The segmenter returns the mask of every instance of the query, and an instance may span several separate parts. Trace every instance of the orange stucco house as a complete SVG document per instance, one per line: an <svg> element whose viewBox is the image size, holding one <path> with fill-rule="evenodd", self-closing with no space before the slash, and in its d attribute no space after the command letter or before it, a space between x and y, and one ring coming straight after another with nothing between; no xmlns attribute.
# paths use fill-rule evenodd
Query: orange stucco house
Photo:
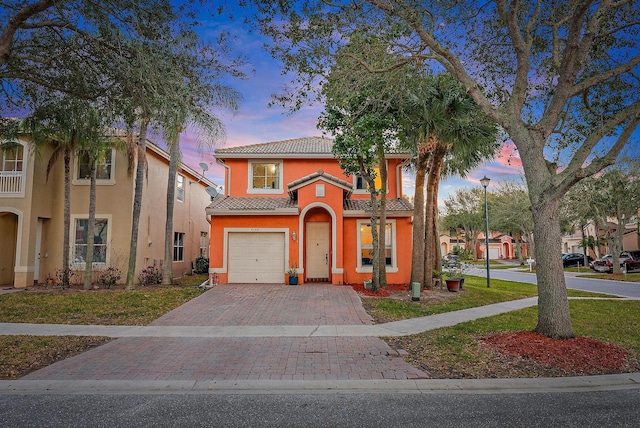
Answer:
<svg viewBox="0 0 640 428"><path fill-rule="evenodd" d="M346 176L331 152L333 140L320 137L311 137L215 150L216 161L225 168L225 193L215 197L205 211L211 220L210 247L210 277L221 283L286 283L288 270L293 267L297 268L300 283L327 282L334 284L356 283L371 278L372 266L371 259L372 247L369 200L369 193L363 180L357 176ZM402 196L402 169L410 155L404 151L387 154L388 177L386 258L388 283L408 283L410 278L412 222L413 207Z"/></svg>

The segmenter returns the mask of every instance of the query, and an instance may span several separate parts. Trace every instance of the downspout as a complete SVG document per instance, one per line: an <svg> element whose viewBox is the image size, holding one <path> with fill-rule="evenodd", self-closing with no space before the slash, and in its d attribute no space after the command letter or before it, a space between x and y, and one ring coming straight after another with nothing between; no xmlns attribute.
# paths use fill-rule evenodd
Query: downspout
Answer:
<svg viewBox="0 0 640 428"><path fill-rule="evenodd" d="M230 196L231 176L231 170L230 168L222 159L216 158L216 163L220 165L225 168L225 183L223 197L224 196ZM227 195L224 194L225 193L227 193Z"/></svg>

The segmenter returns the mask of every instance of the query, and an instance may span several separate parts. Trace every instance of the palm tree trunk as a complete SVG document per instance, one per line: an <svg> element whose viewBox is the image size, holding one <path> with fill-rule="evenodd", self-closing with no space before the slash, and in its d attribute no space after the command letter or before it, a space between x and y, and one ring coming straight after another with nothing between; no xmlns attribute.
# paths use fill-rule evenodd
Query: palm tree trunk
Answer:
<svg viewBox="0 0 640 428"><path fill-rule="evenodd" d="M437 209L437 188L439 184L439 180L444 163L444 158L448 150L448 146L444 145L438 145L435 150L431 159L427 181L426 189L425 220L425 252L424 275L425 286L430 289L432 285L433 270L437 259L436 255L435 244L437 237L436 213Z"/></svg>
<svg viewBox="0 0 640 428"><path fill-rule="evenodd" d="M176 173L180 156L179 137L179 133L176 133L175 139L170 144L170 160L167 187L166 212L165 242L164 255L165 262L163 267L162 282L163 285L171 285L173 281L172 266L173 262L173 216L175 199Z"/></svg>
<svg viewBox="0 0 640 428"><path fill-rule="evenodd" d="M94 243L96 204L96 156L91 156L90 186L89 207L88 223L86 233L87 247L86 256L84 285L84 289L87 290L91 289L92 285L92 269L94 250Z"/></svg>
<svg viewBox="0 0 640 428"><path fill-rule="evenodd" d="M424 238L425 234L424 225L425 218L424 207L424 189L426 172L430 154L428 153L419 153L416 168L414 200L413 230L412 243L412 257L411 282L417 282L424 286L424 259L425 243Z"/></svg>
<svg viewBox="0 0 640 428"><path fill-rule="evenodd" d="M67 145L64 149L64 195L63 231L62 266L62 272L61 285L63 289L70 287L70 262L69 258L70 250L70 229L71 225L70 214L70 187L71 179L70 166L71 150Z"/></svg>
<svg viewBox="0 0 640 428"><path fill-rule="evenodd" d="M132 222L131 236L129 254L128 269L126 283L126 289L130 290L135 288L134 280L135 274L139 225L141 210L146 163L146 139L148 124L148 119L144 118L140 122L140 129L138 141L137 160L134 199L133 203Z"/></svg>

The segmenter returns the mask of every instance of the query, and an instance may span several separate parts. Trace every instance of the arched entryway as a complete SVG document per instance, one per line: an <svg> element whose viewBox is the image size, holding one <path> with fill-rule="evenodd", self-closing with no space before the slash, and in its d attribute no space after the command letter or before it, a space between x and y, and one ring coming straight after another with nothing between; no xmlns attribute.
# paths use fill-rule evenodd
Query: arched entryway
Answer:
<svg viewBox="0 0 640 428"><path fill-rule="evenodd" d="M307 212L304 217L304 263L305 282L331 282L331 264L332 256L331 252L332 244L331 240L332 218L329 212L325 209L321 207L314 207Z"/></svg>
<svg viewBox="0 0 640 428"><path fill-rule="evenodd" d="M0 236L2 236L3 243L0 246L0 286L14 285L15 275L15 271L17 252L17 241L19 226L19 216L12 212L0 211Z"/></svg>
<svg viewBox="0 0 640 428"><path fill-rule="evenodd" d="M511 258L511 254L509 250L509 243L505 242L503 244L503 248L502 257L505 259L509 259Z"/></svg>

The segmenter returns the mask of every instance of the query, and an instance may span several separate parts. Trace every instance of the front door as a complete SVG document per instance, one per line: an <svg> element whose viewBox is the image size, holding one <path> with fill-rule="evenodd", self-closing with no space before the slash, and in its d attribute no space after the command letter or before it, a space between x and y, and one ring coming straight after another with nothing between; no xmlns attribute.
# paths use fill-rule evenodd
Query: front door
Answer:
<svg viewBox="0 0 640 428"><path fill-rule="evenodd" d="M329 252L330 222L311 222L306 224L306 260L305 275L307 279L325 280L329 280Z"/></svg>

